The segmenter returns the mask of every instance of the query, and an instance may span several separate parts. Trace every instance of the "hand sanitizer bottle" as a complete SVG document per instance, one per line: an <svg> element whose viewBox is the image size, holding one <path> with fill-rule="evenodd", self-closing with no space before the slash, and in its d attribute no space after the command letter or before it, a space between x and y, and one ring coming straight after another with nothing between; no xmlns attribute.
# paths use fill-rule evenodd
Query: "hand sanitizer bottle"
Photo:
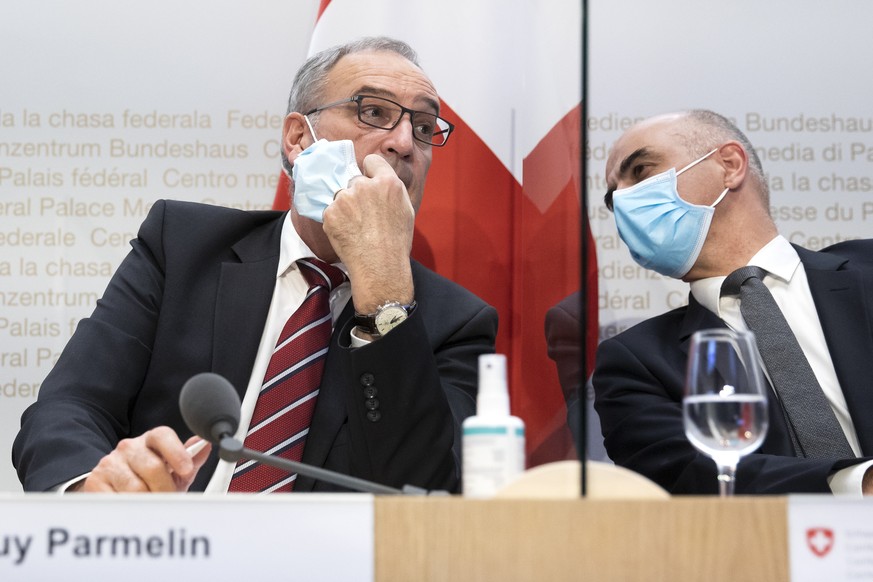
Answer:
<svg viewBox="0 0 873 582"><path fill-rule="evenodd" d="M479 356L477 414L466 419L462 426L462 477L463 493L464 497L481 498L493 497L504 485L525 470L525 445L524 422L510 413L505 354L487 354Z"/></svg>

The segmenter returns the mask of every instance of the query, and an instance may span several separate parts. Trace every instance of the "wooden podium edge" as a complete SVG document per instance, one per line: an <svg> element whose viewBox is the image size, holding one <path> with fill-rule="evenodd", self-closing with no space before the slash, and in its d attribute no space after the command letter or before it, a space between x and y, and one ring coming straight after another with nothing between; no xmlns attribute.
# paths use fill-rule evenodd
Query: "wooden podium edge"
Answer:
<svg viewBox="0 0 873 582"><path fill-rule="evenodd" d="M471 500L458 497L442 498L376 497L375 502L375 577L376 581L501 580L655 580L724 581L749 580L788 581L787 497L738 497L727 499L708 497L682 497L663 500L577 499Z"/></svg>

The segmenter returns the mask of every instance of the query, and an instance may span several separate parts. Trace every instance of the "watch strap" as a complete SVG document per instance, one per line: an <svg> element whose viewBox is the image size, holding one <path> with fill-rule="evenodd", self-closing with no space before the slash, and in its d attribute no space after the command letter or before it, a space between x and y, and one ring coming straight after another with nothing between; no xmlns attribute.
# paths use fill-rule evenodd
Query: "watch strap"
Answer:
<svg viewBox="0 0 873 582"><path fill-rule="evenodd" d="M355 325L363 332L375 337L381 337L382 334L378 331L376 321L377 317L382 310L389 307L400 307L406 312L407 317L412 314L418 304L414 300L410 303L405 305L396 301L389 301L379 306L375 312L367 314L362 314L355 311L354 316Z"/></svg>

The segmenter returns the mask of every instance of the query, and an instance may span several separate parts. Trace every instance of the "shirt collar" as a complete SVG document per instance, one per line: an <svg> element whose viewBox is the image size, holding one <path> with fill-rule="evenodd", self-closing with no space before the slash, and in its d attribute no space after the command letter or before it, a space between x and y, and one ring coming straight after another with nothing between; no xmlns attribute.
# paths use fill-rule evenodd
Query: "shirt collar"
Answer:
<svg viewBox="0 0 873 582"><path fill-rule="evenodd" d="M793 277L800 263L800 259L796 251L787 240L783 236L779 235L766 245L750 260L749 264L763 268L771 275L780 279L785 283L789 283Z"/></svg>
<svg viewBox="0 0 873 582"><path fill-rule="evenodd" d="M764 269L771 275L787 283L791 281L800 263L800 259L796 251L783 236L778 235L758 251L751 259L748 264L758 266ZM706 278L691 282L690 289L694 298L706 308L721 317L719 303L721 286L726 278L725 275Z"/></svg>
<svg viewBox="0 0 873 582"><path fill-rule="evenodd" d="M302 239L294 227L290 217L290 211L285 214L283 223L280 241L280 253L277 273L277 277L281 277L294 270L298 269L296 261L303 258L315 257L315 254ZM344 264L340 263L334 263L334 266L339 267L347 276L348 272Z"/></svg>

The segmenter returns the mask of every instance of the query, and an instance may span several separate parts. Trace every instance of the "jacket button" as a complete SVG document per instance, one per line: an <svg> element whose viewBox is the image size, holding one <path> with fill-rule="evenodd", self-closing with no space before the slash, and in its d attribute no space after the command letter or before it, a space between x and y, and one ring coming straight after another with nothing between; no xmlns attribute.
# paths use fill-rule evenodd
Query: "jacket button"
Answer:
<svg viewBox="0 0 873 582"><path fill-rule="evenodd" d="M373 398L377 395L378 391L376 387L374 386L366 386L368 387L364 388L363 392L366 398Z"/></svg>
<svg viewBox="0 0 873 582"><path fill-rule="evenodd" d="M379 403L378 399L372 398L365 401L365 406L368 410L373 411L374 411L379 408Z"/></svg>
<svg viewBox="0 0 873 582"><path fill-rule="evenodd" d="M367 413L367 418L372 422L377 422L379 421L381 417L381 413L377 410L372 410Z"/></svg>
<svg viewBox="0 0 873 582"><path fill-rule="evenodd" d="M375 381L375 376L371 373L365 373L360 376L360 382L363 386L367 387L373 385Z"/></svg>

